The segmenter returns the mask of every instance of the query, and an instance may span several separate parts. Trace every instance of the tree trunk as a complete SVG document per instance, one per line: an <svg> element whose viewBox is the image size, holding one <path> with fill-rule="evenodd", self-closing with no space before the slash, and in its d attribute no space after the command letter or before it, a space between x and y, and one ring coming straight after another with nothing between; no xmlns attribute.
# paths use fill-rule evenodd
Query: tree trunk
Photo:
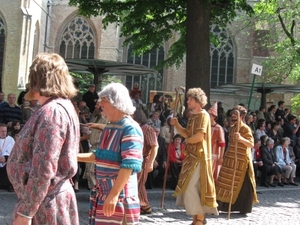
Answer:
<svg viewBox="0 0 300 225"><path fill-rule="evenodd" d="M187 0L187 18L186 41L186 91L190 88L196 87L200 87L206 94L208 98L208 105L210 102L210 19L211 3L207 0Z"/></svg>

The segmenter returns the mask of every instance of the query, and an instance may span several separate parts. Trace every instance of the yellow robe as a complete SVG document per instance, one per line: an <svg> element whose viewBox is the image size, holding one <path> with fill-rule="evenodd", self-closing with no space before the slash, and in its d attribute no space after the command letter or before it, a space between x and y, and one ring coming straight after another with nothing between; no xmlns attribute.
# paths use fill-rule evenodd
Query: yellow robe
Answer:
<svg viewBox="0 0 300 225"><path fill-rule="evenodd" d="M217 200L227 203L230 202L233 177L235 165L235 146L236 144L233 138L233 134L237 131L237 126L231 126L229 134L229 142L230 144L228 149L224 156L222 166L217 180L216 185ZM237 163L233 188L232 204L234 204L239 194L245 178L246 173L247 171L252 185L253 191L253 203L257 203L258 201L256 193L256 187L254 171L252 162L251 157L251 148L247 148L243 143L238 142L237 147ZM241 122L239 132L242 137L248 140L253 143L254 142L253 137L251 130L245 123Z"/></svg>
<svg viewBox="0 0 300 225"><path fill-rule="evenodd" d="M204 136L203 141L193 144L187 144L185 150L186 154L179 177L177 186L175 190L174 196L178 196L184 193L188 185L192 174L199 163L200 163L200 179L201 187L200 191L201 205L211 207L217 207L216 199L216 195L213 177L212 172L211 149L211 130L210 119L208 113L204 109L197 114L192 114L188 121L187 127L186 128L188 132L188 137L192 136L196 133L200 131L204 132Z"/></svg>

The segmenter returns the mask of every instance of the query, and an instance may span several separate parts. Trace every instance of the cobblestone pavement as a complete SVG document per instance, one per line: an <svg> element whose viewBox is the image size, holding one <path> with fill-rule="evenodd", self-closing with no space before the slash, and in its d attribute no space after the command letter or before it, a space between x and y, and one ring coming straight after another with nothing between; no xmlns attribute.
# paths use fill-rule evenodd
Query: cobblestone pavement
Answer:
<svg viewBox="0 0 300 225"><path fill-rule="evenodd" d="M244 216L237 213L231 213L231 219L227 221L227 213L220 212L220 216L207 216L208 224L233 225L240 225L257 224L270 225L274 224L279 225L296 225L300 224L300 187L285 186L284 188L279 187L273 188L264 188L258 187L257 191L260 203L253 206L253 212ZM153 211L152 215L142 215L140 222L147 225L153 224L160 225L166 224L179 225L187 225L191 223L191 217L185 214L185 210L176 206L175 203L175 199L172 195L173 191L169 190L166 190L164 202L164 207L160 209L161 195L161 189L152 189L147 191L149 200L151 204ZM6 225L10 224L10 219L12 210L17 199L14 193L10 193L5 190L0 190L0 225ZM87 214L89 195L89 191L81 189L77 196L80 219L80 225L87 225Z"/></svg>

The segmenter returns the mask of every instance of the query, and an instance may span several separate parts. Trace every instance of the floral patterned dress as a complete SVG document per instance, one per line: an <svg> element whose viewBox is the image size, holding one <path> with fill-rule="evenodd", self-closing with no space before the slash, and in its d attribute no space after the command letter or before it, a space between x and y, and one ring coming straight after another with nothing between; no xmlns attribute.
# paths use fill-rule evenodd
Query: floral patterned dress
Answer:
<svg viewBox="0 0 300 225"><path fill-rule="evenodd" d="M65 225L70 224L75 225L79 225L76 197L71 184L70 180L75 174L77 170L77 155L79 147L79 138L80 138L78 117L70 100L57 98L48 100L44 103L27 122L19 134L19 139L13 148L7 164L7 171L10 180L18 197L18 201L15 207L13 215L13 220L17 215L17 213L33 217L32 222L33 225Z"/></svg>

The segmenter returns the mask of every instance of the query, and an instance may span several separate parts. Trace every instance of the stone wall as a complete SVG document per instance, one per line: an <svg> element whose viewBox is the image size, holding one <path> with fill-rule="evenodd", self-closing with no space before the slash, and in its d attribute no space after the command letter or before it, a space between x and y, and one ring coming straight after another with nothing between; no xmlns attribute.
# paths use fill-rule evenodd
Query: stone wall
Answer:
<svg viewBox="0 0 300 225"><path fill-rule="evenodd" d="M46 24L47 12L47 0L0 0L0 14L6 25L7 34L4 59L3 80L3 89L6 94L10 92L18 94L19 90L17 86L21 83L20 79L22 76L24 86L28 78L28 70L34 56L37 52L43 52L45 48L47 52L59 52L60 38L64 28L78 13L77 8L68 6L68 0L52 0L49 9L48 25ZM236 64L235 79L235 83L251 83L253 78L251 71L252 63L259 63L265 58L253 56L253 37L251 27L241 31L242 22L236 21L228 28L234 40ZM126 52L122 46L123 38L120 38L120 27L112 24L104 31L101 17L94 17L87 20L91 26L95 34L96 42L95 58L118 61L126 61ZM164 69L164 78L163 89L166 91L172 91L179 86L185 86L185 79L186 69L185 58L182 64L178 69L175 65ZM211 93L211 101L222 101L224 108L231 108L240 102L247 103L249 98L249 93L222 92L217 90ZM259 94L253 92L251 108L259 108ZM167 56L171 44L179 37L174 33L174 38L165 43L165 55ZM289 105L291 97L285 98L281 95L276 95L276 99L272 98L274 102L278 102L277 98L286 99ZM24 14L32 15L26 17ZM29 8L27 12L25 8ZM23 12L20 8L23 7ZM48 28L46 32L46 25ZM46 41L46 48L44 45Z"/></svg>

